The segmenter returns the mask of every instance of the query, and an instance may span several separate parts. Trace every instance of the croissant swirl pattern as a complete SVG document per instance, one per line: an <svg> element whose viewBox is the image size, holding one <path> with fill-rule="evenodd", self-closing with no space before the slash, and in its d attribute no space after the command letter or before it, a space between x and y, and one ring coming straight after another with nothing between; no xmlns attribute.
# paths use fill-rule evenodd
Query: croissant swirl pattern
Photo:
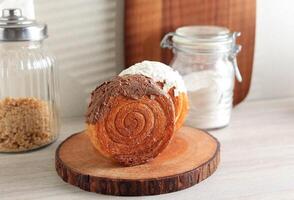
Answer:
<svg viewBox="0 0 294 200"><path fill-rule="evenodd" d="M93 92L87 115L88 133L95 148L103 155L110 158L123 165L128 166L136 165L144 163L157 156L168 144L171 139L174 132L175 118L173 103L171 99L168 95L164 94L158 85L150 79L142 75L126 75L121 77L116 77L100 86Z"/></svg>

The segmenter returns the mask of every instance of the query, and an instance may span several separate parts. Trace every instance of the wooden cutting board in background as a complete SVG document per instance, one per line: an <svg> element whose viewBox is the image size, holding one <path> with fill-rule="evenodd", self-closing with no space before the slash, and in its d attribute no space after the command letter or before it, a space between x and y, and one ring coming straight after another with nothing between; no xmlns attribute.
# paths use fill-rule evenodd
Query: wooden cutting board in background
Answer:
<svg viewBox="0 0 294 200"><path fill-rule="evenodd" d="M226 26L232 31L239 31L243 34L238 39L238 43L242 45L242 50L238 56L238 62L241 73L243 77L243 83L236 82L234 94L234 104L238 104L245 98L248 93L250 86L253 62L255 33L256 0L167 0L125 0L125 65L129 66L137 62L144 60L154 60L161 61L168 64L172 57L170 49L160 49L160 42L163 36L167 33L173 31L178 27L186 25L213 25Z"/></svg>

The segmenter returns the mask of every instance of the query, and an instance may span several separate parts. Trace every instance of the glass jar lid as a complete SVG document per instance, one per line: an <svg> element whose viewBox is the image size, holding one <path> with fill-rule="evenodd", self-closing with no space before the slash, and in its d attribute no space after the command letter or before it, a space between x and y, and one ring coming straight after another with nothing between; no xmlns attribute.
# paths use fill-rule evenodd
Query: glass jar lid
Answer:
<svg viewBox="0 0 294 200"><path fill-rule="evenodd" d="M162 45L163 47L172 48L193 53L194 51L200 53L223 52L228 52L234 50L236 38L241 34L238 32L230 32L229 28L217 26L185 26L177 29L172 33L168 33L163 41ZM170 42L167 38L172 37Z"/></svg>
<svg viewBox="0 0 294 200"><path fill-rule="evenodd" d="M188 45L192 45L200 42L203 43L210 43L208 44L224 42L222 43L231 42L231 35L229 29L225 28L226 27L212 26L186 26L177 29L173 39L174 42Z"/></svg>
<svg viewBox="0 0 294 200"><path fill-rule="evenodd" d="M15 8L13 9L3 9L2 11L2 15L0 19L0 41L40 41L46 38L47 38L47 25L42 23L38 23L37 21L28 19L24 16L22 16L22 12L21 9Z"/></svg>

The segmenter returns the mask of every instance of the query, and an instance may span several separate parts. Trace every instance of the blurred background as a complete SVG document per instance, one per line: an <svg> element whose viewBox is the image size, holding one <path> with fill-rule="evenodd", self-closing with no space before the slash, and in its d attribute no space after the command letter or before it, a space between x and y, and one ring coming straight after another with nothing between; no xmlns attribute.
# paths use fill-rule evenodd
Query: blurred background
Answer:
<svg viewBox="0 0 294 200"><path fill-rule="evenodd" d="M294 58L293 53L294 37L294 0L58 0L0 0L0 8L21 8L24 15L48 25L49 37L44 41L56 58L60 83L61 112L62 122L60 136L55 143L39 150L21 154L0 154L0 200L33 199L109 199L113 198L83 191L65 183L57 176L54 164L57 146L66 138L74 133L85 129L85 116L91 91L107 79L118 74L122 69L142 60L150 59L169 63L172 55L171 49L160 49L160 42L163 36L181 26L192 25L215 25L228 27L232 33L241 31L242 35L237 38L237 43L243 46L237 57L238 63L243 79L242 83L235 82L234 103L242 102L235 107L230 125L226 128L210 131L221 142L221 163L215 175L197 186L184 191L160 196L160 199L200 199L294 199L293 186L294 172L294 139L293 135L294 123ZM29 55L27 60L19 65L18 60L23 57L10 53L5 57L10 42L0 41L2 48L0 58L0 152L25 151L41 147L56 140L59 126L55 104L54 81L51 77L51 64L49 56L45 63L43 56L37 57L38 51ZM232 59L228 55L221 57L224 65L215 64L215 68L229 69L231 76L217 76L195 70L197 76L187 79L192 85L189 114L195 106L195 117L191 117L194 126L204 125L206 129L225 127L229 123L232 105L232 90L234 72ZM209 71L205 64L218 63L207 59L192 59L204 71ZM95 165L82 163L76 153L71 157L83 167L91 167L91 171L95 171ZM91 180L89 175L77 179L67 178L69 182ZM19 48L22 43L17 42L15 49L25 51L30 48ZM86 143L81 142L80 146L72 148L77 153ZM1 19L0 36L5 32L2 26L6 21ZM215 86L222 82L224 87L220 90ZM202 148L195 144L195 149L202 152ZM228 81L213 81L219 77ZM122 190L130 191L122 184ZM76 185L88 186L81 182ZM200 174L196 180L204 178ZM10 91L16 92L14 97ZM6 97L12 97L7 102Z"/></svg>
<svg viewBox="0 0 294 200"><path fill-rule="evenodd" d="M50 48L56 56L59 68L60 83L61 89L61 112L63 117L82 116L86 110L89 93L100 83L110 77L116 75L119 71L125 67L124 56L124 9L125 1L121 0L68 0L58 1L36 0L34 1L26 1L26 4L34 3L35 15L36 19L47 23L49 28L49 38L47 42ZM294 13L292 10L294 2L290 0L256 0L256 31L253 73L250 91L246 101L253 101L259 99L268 99L294 96L294 90L290 88L294 83L293 75L294 73L294 63L292 47L294 43L294 28L293 23ZM0 1L2 5L6 1Z"/></svg>

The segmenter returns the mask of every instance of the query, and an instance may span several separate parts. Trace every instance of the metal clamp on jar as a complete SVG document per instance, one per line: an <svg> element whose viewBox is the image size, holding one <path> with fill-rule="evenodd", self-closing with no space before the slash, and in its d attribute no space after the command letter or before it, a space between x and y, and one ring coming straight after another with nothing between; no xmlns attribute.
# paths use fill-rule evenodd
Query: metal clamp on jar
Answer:
<svg viewBox="0 0 294 200"><path fill-rule="evenodd" d="M47 36L47 28L46 24L39 23L33 20L30 20L23 16L20 9L3 9L0 21L0 152L14 152L30 150L46 145L54 141L57 137L59 129L59 120L57 110L58 99L57 98L57 80L55 77L54 61L52 57L44 47L43 41Z"/></svg>
<svg viewBox="0 0 294 200"><path fill-rule="evenodd" d="M210 26L187 26L178 28L175 32L166 34L161 42L161 47L172 49L174 54L171 66L182 74L187 88L190 102L190 110L185 124L194 127L204 129L211 129L223 127L228 125L230 120L233 100L234 78L235 75L238 81L243 81L237 65L236 56L241 49L241 45L236 45L236 38L241 34L238 32L230 32L226 27Z"/></svg>

